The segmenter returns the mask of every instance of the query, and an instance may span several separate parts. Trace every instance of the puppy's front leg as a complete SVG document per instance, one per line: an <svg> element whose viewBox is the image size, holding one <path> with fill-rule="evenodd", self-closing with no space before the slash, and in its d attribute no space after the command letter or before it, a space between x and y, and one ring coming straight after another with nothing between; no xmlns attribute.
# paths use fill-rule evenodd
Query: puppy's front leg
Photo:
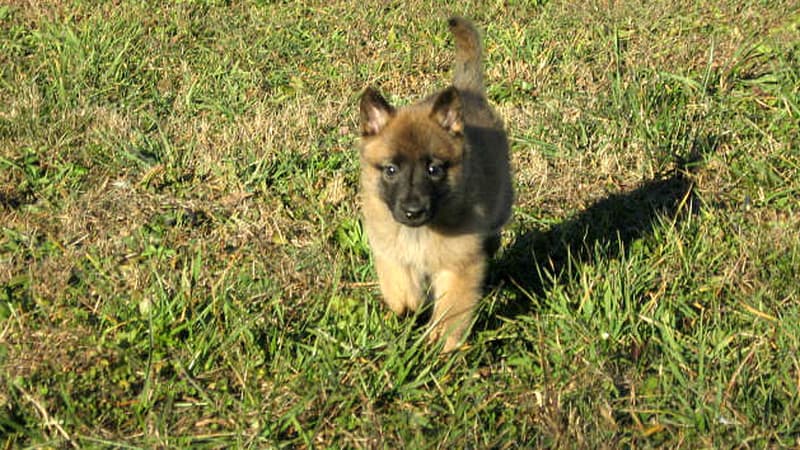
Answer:
<svg viewBox="0 0 800 450"><path fill-rule="evenodd" d="M444 353L455 350L458 346L470 324L476 304L481 297L481 290L486 264L482 258L476 258L473 262L457 269L446 269L435 274L433 281L435 300L432 321L433 330L431 336L431 340L445 339L443 349Z"/></svg>
<svg viewBox="0 0 800 450"><path fill-rule="evenodd" d="M412 268L384 256L375 255L375 264L381 290L385 302L389 308L399 315L402 315L408 311L413 312L418 309L422 301L422 291L421 276Z"/></svg>

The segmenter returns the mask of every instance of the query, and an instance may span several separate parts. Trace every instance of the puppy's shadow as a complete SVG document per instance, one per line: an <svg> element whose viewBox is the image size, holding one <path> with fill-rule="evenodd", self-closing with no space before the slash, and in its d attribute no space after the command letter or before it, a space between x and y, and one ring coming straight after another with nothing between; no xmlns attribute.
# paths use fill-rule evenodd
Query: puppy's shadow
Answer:
<svg viewBox="0 0 800 450"><path fill-rule="evenodd" d="M491 263L488 282L489 290L501 288L503 299L487 314L481 314L475 326L476 331L494 330L502 324L502 317L508 318L531 313L554 286L571 283L576 275L571 269L577 264L588 262L598 254L607 259L616 258L628 250L632 242L650 234L658 221L664 219L680 221L700 210L700 201L695 195L692 174L702 163L706 155L712 153L718 147L718 139L712 135L695 141L688 157L676 158L671 171L644 183L632 191L611 195L598 201L574 216L545 230L534 229L524 230L508 248Z"/></svg>

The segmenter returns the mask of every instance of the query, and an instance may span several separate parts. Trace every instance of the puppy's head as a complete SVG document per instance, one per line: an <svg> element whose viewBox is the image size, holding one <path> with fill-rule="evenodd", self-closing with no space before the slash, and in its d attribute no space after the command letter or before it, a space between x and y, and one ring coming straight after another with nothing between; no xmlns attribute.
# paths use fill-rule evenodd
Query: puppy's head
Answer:
<svg viewBox="0 0 800 450"><path fill-rule="evenodd" d="M398 110L393 107L375 90L368 88L361 97L360 114L362 141L361 157L363 181L373 188L387 206L397 222L412 227L417 227L435 221L439 212L451 196L459 181L464 150L461 100L457 89L450 87L422 103Z"/></svg>

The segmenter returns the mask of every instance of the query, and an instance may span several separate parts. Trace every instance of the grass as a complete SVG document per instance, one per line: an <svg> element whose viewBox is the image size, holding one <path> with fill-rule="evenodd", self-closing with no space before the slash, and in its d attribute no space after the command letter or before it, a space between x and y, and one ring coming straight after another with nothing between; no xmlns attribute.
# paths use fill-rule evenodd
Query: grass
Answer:
<svg viewBox="0 0 800 450"><path fill-rule="evenodd" d="M794 1L622 2L265 2L261 1L111 2L12 2L0 7L0 440L3 448L36 447L441 448L578 447L758 448L800 446L800 138L800 7ZM452 53L444 19L453 12L473 17L485 33L488 92L510 130L518 199L466 348L442 357L429 345L419 321L394 318L382 307L357 207L357 98L367 83L379 86L394 101L404 103L446 85Z"/></svg>

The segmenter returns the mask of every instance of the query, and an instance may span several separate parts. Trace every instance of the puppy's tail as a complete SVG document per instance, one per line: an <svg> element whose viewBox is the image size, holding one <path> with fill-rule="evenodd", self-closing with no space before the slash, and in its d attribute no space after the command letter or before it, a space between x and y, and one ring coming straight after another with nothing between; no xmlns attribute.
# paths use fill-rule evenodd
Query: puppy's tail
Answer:
<svg viewBox="0 0 800 450"><path fill-rule="evenodd" d="M483 95L484 91L484 84L482 66L482 49L479 32L469 20L459 17L450 17L449 22L449 28L454 37L455 44L454 85L459 90L471 91L478 94Z"/></svg>

